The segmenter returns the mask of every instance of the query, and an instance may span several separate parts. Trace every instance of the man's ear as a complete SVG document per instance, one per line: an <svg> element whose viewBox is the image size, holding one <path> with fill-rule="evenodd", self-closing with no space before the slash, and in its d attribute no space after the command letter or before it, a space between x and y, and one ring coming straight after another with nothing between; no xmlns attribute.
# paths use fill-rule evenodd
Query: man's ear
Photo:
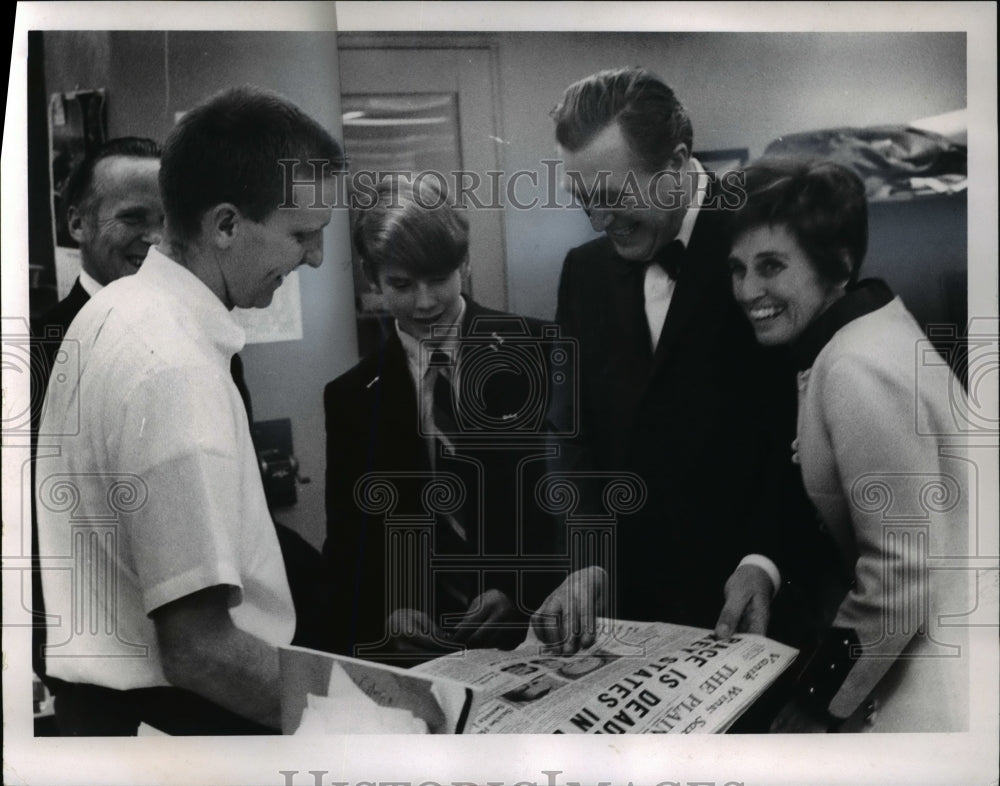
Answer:
<svg viewBox="0 0 1000 786"><path fill-rule="evenodd" d="M78 244L82 243L84 235L84 214L77 205L72 205L67 210L67 227L70 235Z"/></svg>
<svg viewBox="0 0 1000 786"><path fill-rule="evenodd" d="M839 254L842 266L841 271L842 277L835 282L835 288L843 289L845 290L854 272L854 263L850 252L845 248L841 248Z"/></svg>
<svg viewBox="0 0 1000 786"><path fill-rule="evenodd" d="M230 203L221 203L210 208L203 214L201 223L202 237L207 238L218 248L228 248L234 243L243 227L245 218L236 206Z"/></svg>
<svg viewBox="0 0 1000 786"><path fill-rule="evenodd" d="M675 171L680 171L686 166L689 161L691 156L691 152L686 143L680 142L674 148L668 160L668 168Z"/></svg>

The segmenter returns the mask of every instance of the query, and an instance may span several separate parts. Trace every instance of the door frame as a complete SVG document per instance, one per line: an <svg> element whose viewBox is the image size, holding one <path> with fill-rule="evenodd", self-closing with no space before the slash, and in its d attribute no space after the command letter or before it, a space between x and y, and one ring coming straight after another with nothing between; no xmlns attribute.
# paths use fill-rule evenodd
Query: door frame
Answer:
<svg viewBox="0 0 1000 786"><path fill-rule="evenodd" d="M499 85L499 44L494 36L477 33L468 34L426 35L408 33L339 32L337 36L339 57L356 50L474 50L485 55L490 86L489 121L493 142L488 159L489 168L504 172L505 168L502 140L504 136ZM508 310L509 290L506 253L506 229L503 207L484 210L470 209L470 254L471 270L470 293L483 305L501 310ZM466 152L468 148L467 128L463 126L463 108L459 101L460 142L463 158L463 166L467 165ZM385 84L385 93L400 93L398 86ZM341 94L353 92L345 89L343 65L341 71Z"/></svg>

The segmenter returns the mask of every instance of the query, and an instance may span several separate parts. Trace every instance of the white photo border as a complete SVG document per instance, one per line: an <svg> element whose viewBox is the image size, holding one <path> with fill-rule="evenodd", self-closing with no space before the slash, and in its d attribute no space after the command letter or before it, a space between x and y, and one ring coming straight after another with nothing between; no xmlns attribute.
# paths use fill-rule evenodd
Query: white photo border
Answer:
<svg viewBox="0 0 1000 786"><path fill-rule="evenodd" d="M973 651L972 673L977 674L973 731L963 734L762 737L720 736L679 739L638 735L610 738L541 736L421 738L332 737L321 747L300 738L162 738L92 739L34 738L31 732L28 630L3 628L4 783L15 784L285 784L436 783L639 784L923 784L996 782L998 739L997 634L992 630L987 646ZM966 32L970 123L969 315L996 317L997 199L996 5L989 3L542 3L192 3L30 2L17 5L3 143L2 308L4 319L28 315L26 161L25 96L28 29L227 29L344 30L521 30L930 31ZM27 398L27 380L4 373L4 410ZM16 494L3 494L4 546L22 510ZM19 488L20 463L3 460L4 491ZM4 571L4 605L20 598L13 571ZM982 499L985 521L997 521L996 488ZM997 478L996 456L979 470L982 478ZM996 532L988 546L997 555Z"/></svg>

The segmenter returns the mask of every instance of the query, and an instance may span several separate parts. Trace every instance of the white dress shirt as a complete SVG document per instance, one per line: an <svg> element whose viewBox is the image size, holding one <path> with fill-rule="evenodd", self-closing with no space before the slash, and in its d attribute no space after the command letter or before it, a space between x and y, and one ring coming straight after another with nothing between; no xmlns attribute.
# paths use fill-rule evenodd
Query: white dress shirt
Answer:
<svg viewBox="0 0 1000 786"><path fill-rule="evenodd" d="M645 309L649 327L653 352L655 352L675 287L675 282L660 265L651 264L646 267L644 286ZM697 179L693 200L686 211L676 238L686 247L690 241L698 214L703 203L708 183L708 176L698 160L691 157L689 164L689 171L693 171Z"/></svg>
<svg viewBox="0 0 1000 786"><path fill-rule="evenodd" d="M406 355L408 368L416 389L420 431L427 444L432 469L436 466L437 452L441 443L449 448L451 444L446 434L442 434L434 420L434 388L438 376L444 373L453 387L456 400L460 386L456 385L453 375L457 370L429 364L431 351L426 351L426 342L432 342L434 350L442 351L456 358L460 342L460 328L466 312L466 302L462 297L460 310L454 324L454 330L448 330L443 339L417 339L402 330L396 320L395 328ZM466 541L468 536L464 526L455 516L449 515L445 519L460 538ZM423 344L425 351L420 351Z"/></svg>

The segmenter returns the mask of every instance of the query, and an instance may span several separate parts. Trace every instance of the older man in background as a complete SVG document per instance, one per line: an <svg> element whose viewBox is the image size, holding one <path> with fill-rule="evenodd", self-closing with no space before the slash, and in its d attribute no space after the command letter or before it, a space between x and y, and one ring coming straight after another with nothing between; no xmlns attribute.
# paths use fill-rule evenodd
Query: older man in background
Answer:
<svg viewBox="0 0 1000 786"><path fill-rule="evenodd" d="M46 340L39 345L44 366L39 367L37 381L45 385L61 338L84 303L106 285L139 269L150 247L160 242L163 230L163 211L158 182L161 150L151 138L123 137L109 140L84 157L70 176L63 197L69 234L79 244L81 272L67 296L33 323L33 336ZM44 397L44 387L37 399L39 405Z"/></svg>

